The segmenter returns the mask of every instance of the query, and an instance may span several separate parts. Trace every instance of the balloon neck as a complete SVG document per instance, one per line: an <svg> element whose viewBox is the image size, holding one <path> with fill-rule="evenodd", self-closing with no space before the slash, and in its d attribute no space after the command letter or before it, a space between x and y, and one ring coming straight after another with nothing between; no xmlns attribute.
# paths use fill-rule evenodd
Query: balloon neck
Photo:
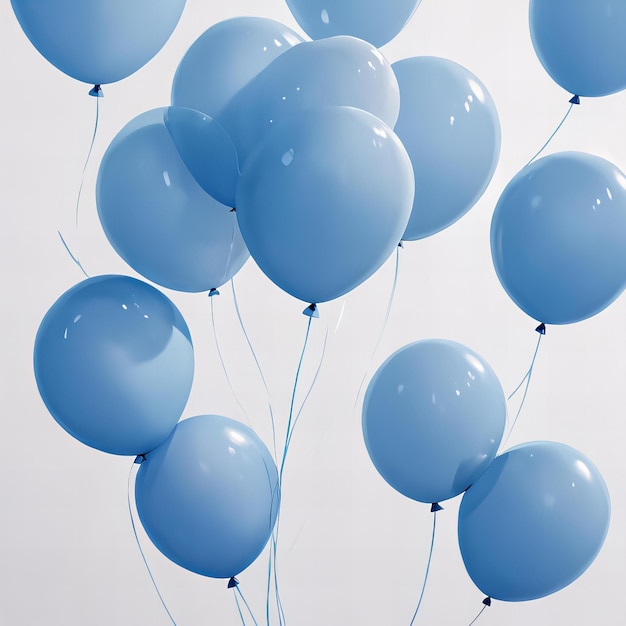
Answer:
<svg viewBox="0 0 626 626"><path fill-rule="evenodd" d="M401 239L399 243L398 242L398 247L403 249L404 247L404 243Z"/></svg>
<svg viewBox="0 0 626 626"><path fill-rule="evenodd" d="M145 454L141 454L137 456L134 461L135 464L139 464L143 463L146 459L146 455Z"/></svg>
<svg viewBox="0 0 626 626"><path fill-rule="evenodd" d="M89 91L89 95L95 97L101 98L105 96L104 95L100 85L99 84L95 84L93 88Z"/></svg>
<svg viewBox="0 0 626 626"><path fill-rule="evenodd" d="M485 597L485 598L482 602L483 605L487 606L491 606L492 598L488 596L489 597Z"/></svg>
<svg viewBox="0 0 626 626"><path fill-rule="evenodd" d="M220 295L220 294L219 290L215 288L211 288L208 294L208 297L212 297L215 296Z"/></svg>
<svg viewBox="0 0 626 626"><path fill-rule="evenodd" d="M235 577L231 577L228 582L227 587L229 589L234 588L238 586L239 582Z"/></svg>
<svg viewBox="0 0 626 626"><path fill-rule="evenodd" d="M542 335L545 335L546 333L546 327L544 323L540 323L535 329L535 331Z"/></svg>
<svg viewBox="0 0 626 626"><path fill-rule="evenodd" d="M577 95L573 95L573 96L569 101L570 104L579 105L580 105L580 97Z"/></svg>
<svg viewBox="0 0 626 626"><path fill-rule="evenodd" d="M234 213L236 212L236 208L234 207L228 212Z"/></svg>
<svg viewBox="0 0 626 626"><path fill-rule="evenodd" d="M319 311L317 306L314 302L308 306L308 307L304 309L303 314L306 316L314 318L319 318Z"/></svg>
<svg viewBox="0 0 626 626"><path fill-rule="evenodd" d="M431 513L435 513L441 510L443 510L443 507L438 503L432 503L431 508Z"/></svg>

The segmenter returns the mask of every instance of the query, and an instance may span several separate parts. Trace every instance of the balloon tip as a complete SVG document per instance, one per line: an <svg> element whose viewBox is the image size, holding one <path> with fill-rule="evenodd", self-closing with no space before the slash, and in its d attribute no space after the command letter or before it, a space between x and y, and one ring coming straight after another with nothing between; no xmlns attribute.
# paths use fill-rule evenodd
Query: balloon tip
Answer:
<svg viewBox="0 0 626 626"><path fill-rule="evenodd" d="M542 335L545 335L546 333L546 327L544 323L540 323L535 329L535 331Z"/></svg>
<svg viewBox="0 0 626 626"><path fill-rule="evenodd" d="M482 602L485 606L491 606L491 597L487 596Z"/></svg>
<svg viewBox="0 0 626 626"><path fill-rule="evenodd" d="M319 318L319 311L317 306L314 302L308 306L308 307L304 309L303 314L310 317L315 318Z"/></svg>
<svg viewBox="0 0 626 626"><path fill-rule="evenodd" d="M433 513L437 512L438 511L443 510L443 508L440 504L435 502L436 503L432 503L430 511Z"/></svg>
<svg viewBox="0 0 626 626"><path fill-rule="evenodd" d="M220 295L220 294L219 290L215 288L211 288L208 294L208 297L212 297L215 296Z"/></svg>
<svg viewBox="0 0 626 626"><path fill-rule="evenodd" d="M580 103L580 98L578 95L574 95L569 101L569 103L576 105L579 105Z"/></svg>
<svg viewBox="0 0 626 626"><path fill-rule="evenodd" d="M235 577L231 577L228 582L227 588L229 589L234 588L238 586L239 582Z"/></svg>
<svg viewBox="0 0 626 626"><path fill-rule="evenodd" d="M105 96L104 95L100 85L99 84L95 84L93 88L89 91L89 95L95 97L101 98Z"/></svg>
<svg viewBox="0 0 626 626"><path fill-rule="evenodd" d="M404 247L404 243L401 239L399 243L398 242L398 247L403 249Z"/></svg>
<svg viewBox="0 0 626 626"><path fill-rule="evenodd" d="M146 458L145 454L141 454L137 456L134 461L135 464L139 464L143 463L146 459Z"/></svg>

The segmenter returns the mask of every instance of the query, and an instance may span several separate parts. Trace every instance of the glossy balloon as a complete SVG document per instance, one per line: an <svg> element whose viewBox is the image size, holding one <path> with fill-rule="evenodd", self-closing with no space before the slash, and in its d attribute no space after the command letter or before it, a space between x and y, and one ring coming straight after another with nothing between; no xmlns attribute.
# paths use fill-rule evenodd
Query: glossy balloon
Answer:
<svg viewBox="0 0 626 626"><path fill-rule="evenodd" d="M368 43L353 37L341 36L323 40L302 43L288 50L274 61L234 97L218 119L232 138L242 163L263 140L271 129L307 109L338 105L355 107L372 113L392 128L396 122L400 105L398 83L391 66L378 50Z"/></svg>
<svg viewBox="0 0 626 626"><path fill-rule="evenodd" d="M603 96L623 90L626 86L626 3L620 0L530 0L530 31L533 45L541 63L555 82L571 93L581 96Z"/></svg>
<svg viewBox="0 0 626 626"><path fill-rule="evenodd" d="M280 287L297 298L310 302L323 302L343 295L365 280L381 266L398 244L407 222L413 198L413 178L409 157L394 133L381 121L365 111L346 107L328 107L304 112L291 123L275 128L261 148L255 151L243 171L237 195L237 214L242 234L251 254L265 274Z"/></svg>
<svg viewBox="0 0 626 626"><path fill-rule="evenodd" d="M420 0L363 0L287 0L287 5L302 28L313 39L320 39L338 35L351 35L368 41L377 47L381 47L399 34L411 17L419 4Z"/></svg>
<svg viewBox="0 0 626 626"><path fill-rule="evenodd" d="M174 78L171 97L173 105L195 109L215 118L221 113L234 95L282 53L302 41L301 37L291 29L277 21L258 17L237 17L214 24L194 42L180 62Z"/></svg>
<svg viewBox="0 0 626 626"><path fill-rule="evenodd" d="M200 113L186 109L170 107L147 112L131 121L111 143L101 162L96 191L99 217L107 237L120 256L140 274L163 286L181 291L198 292L216 288L230 279L243 265L249 256L240 234L236 218L229 207L219 203L201 188L190 172L194 167L199 170L198 177L218 184L232 179L232 165L236 165L233 152L227 152L220 164L224 142L210 142L215 136L213 123Z"/></svg>
<svg viewBox="0 0 626 626"><path fill-rule="evenodd" d="M612 164L599 157L583 153L567 152L554 154L535 161L517 174L505 189L498 202L492 219L491 234L491 251L498 278L513 301L530 316L541 322L553 324L571 323L591 317L609 305L626 287L626 176Z"/></svg>
<svg viewBox="0 0 626 626"><path fill-rule="evenodd" d="M241 572L253 562L267 543L275 523L280 501L277 471L269 451L253 431L239 422L218 415L202 415L181 421L166 441L146 456L137 473L135 492L138 515L150 539L163 554L178 565L201 575L218 578L228 578Z"/></svg>
<svg viewBox="0 0 626 626"><path fill-rule="evenodd" d="M169 38L177 24L185 5L185 0L30 0L11 0L12 7L23 30L37 50L51 63L69 76L87 83L104 84L118 81L135 72L156 55Z"/></svg>
<svg viewBox="0 0 626 626"><path fill-rule="evenodd" d="M186 404L192 384L194 364L192 343L187 326L178 310L170 300L150 285L129 277L110 275L90 278L73 287L59 298L44 317L36 337L34 351L34 372L41 397L54 418L68 433L89 446L114 454L135 455L147 452L162 442L173 429Z"/></svg>
<svg viewBox="0 0 626 626"><path fill-rule="evenodd" d="M400 114L394 130L407 150L413 164L416 192L412 213L403 240L420 239L440 231L454 223L472 207L484 192L493 175L499 158L501 139L499 119L494 103L488 91L478 78L464 67L446 59L434 57L416 57L396 62L392 66L400 87Z"/></svg>
<svg viewBox="0 0 626 626"><path fill-rule="evenodd" d="M383 478L396 490L408 497L421 502L438 502L458 495L481 475L495 456L503 434L506 420L506 401L498 379L488 364L472 350L456 342L440 339L428 339L409 344L391 355L379 368L370 382L364 399L362 424L365 443L372 462Z"/></svg>
<svg viewBox="0 0 626 626"><path fill-rule="evenodd" d="M597 469L589 459L574 449L563 444L545 441L522 444L499 455L463 497L459 511L458 534L462 557L469 575L480 590L491 598L508 601L525 601L547 596L570 584L584 572L598 554L607 533L610 517L610 501L606 485Z"/></svg>

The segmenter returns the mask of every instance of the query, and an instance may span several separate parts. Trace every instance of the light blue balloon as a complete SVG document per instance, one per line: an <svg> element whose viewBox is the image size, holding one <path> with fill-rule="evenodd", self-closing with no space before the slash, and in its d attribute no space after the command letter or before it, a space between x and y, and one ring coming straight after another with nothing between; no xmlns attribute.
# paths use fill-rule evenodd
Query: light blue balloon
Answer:
<svg viewBox="0 0 626 626"><path fill-rule="evenodd" d="M494 173L500 154L501 136L499 120L495 105L487 89L475 75L462 66L447 59L425 56L401 60L392 65L400 87L400 114L394 130L406 148L413 164L416 192L412 213L403 240L416 240L436 233L456 222L477 202L487 187Z"/></svg>
<svg viewBox="0 0 626 626"><path fill-rule="evenodd" d="M273 128L305 110L325 106L350 106L368 111L393 128L398 116L400 101L398 84L391 66L376 48L364 41L348 36L339 36L322 40L302 43L288 50L274 61L237 94L217 118L232 138L242 164Z"/></svg>
<svg viewBox="0 0 626 626"><path fill-rule="evenodd" d="M586 153L565 152L551 155L538 160L521 170L506 187L497 204L491 224L491 248L493 261L499 280L513 301L525 312L538 321L553 324L573 323L595 315L606 307L621 294L626 285L626 176L609 161Z"/></svg>
<svg viewBox="0 0 626 626"><path fill-rule="evenodd" d="M57 300L41 322L34 345L34 372L41 397L55 420L71 435L87 445L112 454L133 455L145 453L159 445L171 432L185 407L192 384L194 364L193 349L187 325L176 307L167 297L146 283L129 277L110 275L89 278L70 289Z"/></svg>
<svg viewBox="0 0 626 626"><path fill-rule="evenodd" d="M421 0L340 0L286 0L290 10L304 31L314 40L339 35L351 35L370 42L377 47L381 47L398 35L412 16Z"/></svg>
<svg viewBox="0 0 626 626"><path fill-rule="evenodd" d="M180 62L174 78L171 97L173 105L198 110L214 118L218 116L237 93L276 58L287 50L302 41L301 37L291 29L276 21L259 17L236 17L214 24L194 42Z"/></svg>
<svg viewBox="0 0 626 626"><path fill-rule="evenodd" d="M185 5L184 0L11 0L12 7L21 26L30 41L45 58L64 73L80 81L93 84L104 84L118 81L132 74L152 59L168 40L179 20Z"/></svg>
<svg viewBox="0 0 626 626"><path fill-rule="evenodd" d="M572 94L595 97L607 95L623 90L626 85L626 4L621 0L530 0L530 32L534 48L540 61L553 80Z"/></svg>
<svg viewBox="0 0 626 626"><path fill-rule="evenodd" d="M364 399L362 422L364 440L371 460L382 477L395 489L407 497L421 502L434 503L454 497L469 487L486 469L495 456L503 434L506 420L506 402L500 383L490 366L475 352L459 343L441 339L429 339L412 343L395 352L380 366L370 382Z"/></svg>
<svg viewBox="0 0 626 626"><path fill-rule="evenodd" d="M478 588L489 597L506 601L524 601L544 597L569 585L589 567L601 548L608 530L610 518L610 499L604 480L592 462L577 450L563 444L545 441L521 444L499 455L464 495L459 510L458 533L460 549L468 573Z"/></svg>
<svg viewBox="0 0 626 626"><path fill-rule="evenodd" d="M272 533L279 507L280 496L277 470L269 452L263 443L250 428L234 420L216 415L201 415L181 421L164 443L148 454L139 469L136 480L135 495L139 517L152 542L170 560L195 573L216 578L229 578L239 573L250 565L262 551Z"/></svg>
<svg viewBox="0 0 626 626"><path fill-rule="evenodd" d="M222 129L201 113L187 109L171 107L150 111L135 118L116 136L103 157L99 171L96 190L98 213L107 238L121 257L142 276L163 286L180 291L199 292L218 287L230 279L243 266L249 255L241 237L234 213L205 192L194 178L192 172L208 187L218 188L221 183L223 195L233 194L237 177L235 152Z"/></svg>
<svg viewBox="0 0 626 626"><path fill-rule="evenodd" d="M307 111L275 129L244 167L237 195L237 214L242 234L251 254L263 272L283 290L302 300L318 303L334 299L350 291L376 271L396 248L407 222L413 198L413 175L406 151L391 129L370 113L349 107L328 107Z"/></svg>

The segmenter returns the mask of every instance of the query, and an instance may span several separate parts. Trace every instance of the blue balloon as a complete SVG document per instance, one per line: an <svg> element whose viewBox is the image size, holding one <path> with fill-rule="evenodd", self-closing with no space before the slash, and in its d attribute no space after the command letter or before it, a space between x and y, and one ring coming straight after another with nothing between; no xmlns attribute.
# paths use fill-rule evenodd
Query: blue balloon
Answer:
<svg viewBox="0 0 626 626"><path fill-rule="evenodd" d="M377 47L381 47L400 33L415 11L421 0L356 0L287 0L287 5L301 27L313 40L339 35L351 35L370 42Z"/></svg>
<svg viewBox="0 0 626 626"><path fill-rule="evenodd" d="M262 551L272 533L279 507L280 496L277 471L269 451L253 431L237 421L217 415L201 415L181 421L166 441L147 455L141 464L136 478L135 495L139 517L151 541L170 560L195 573L216 578L229 578L247 568Z"/></svg>
<svg viewBox="0 0 626 626"><path fill-rule="evenodd" d="M506 402L500 383L490 366L475 352L456 342L440 339L429 339L411 343L392 354L379 368L370 382L364 399L362 425L366 447L373 464L384 479L395 489L407 497L421 502L434 503L456 496L478 479L495 456L503 434L506 420Z"/></svg>
<svg viewBox="0 0 626 626"><path fill-rule="evenodd" d="M597 314L619 296L626 285L626 176L609 161L586 153L566 152L551 155L533 162L516 175L501 195L492 218L491 233L491 248L493 261L499 280L513 301L530 316L539 321L552 324L564 324L576 322Z"/></svg>
<svg viewBox="0 0 626 626"><path fill-rule="evenodd" d="M461 217L476 203L487 187L493 175L499 158L501 139L499 119L494 103L488 91L478 78L464 67L446 59L434 57L416 57L395 62L392 66L400 86L400 114L394 130L406 148L413 164L416 192L412 213L403 240L416 240L436 233L451 225Z"/></svg>
<svg viewBox="0 0 626 626"><path fill-rule="evenodd" d="M610 519L610 498L604 481L592 462L577 450L563 444L543 441L521 444L499 455L464 495L459 509L458 536L462 557L468 573L478 588L489 597L506 601L524 601L544 597L567 586L582 574L597 556L606 536Z"/></svg>
<svg viewBox="0 0 626 626"><path fill-rule="evenodd" d="M622 0L530 0L530 32L533 46L541 63L554 81L572 94L595 97L607 95L623 90L626 86L626 6Z"/></svg>
<svg viewBox="0 0 626 626"><path fill-rule="evenodd" d="M171 432L185 407L192 386L194 364L193 349L188 329L179 311L169 299L150 285L130 277L109 275L89 278L70 289L55 302L42 321L36 337L34 351L34 371L40 394L52 416L69 434L89 446L112 454L133 455L145 453L159 445Z"/></svg>
<svg viewBox="0 0 626 626"><path fill-rule="evenodd" d="M299 299L311 302L322 302L334 299L350 291L376 271L395 249L406 226L413 198L413 178L409 158L393 131L377 118L362 110L346 107L327 107L307 111L275 129L248 161L242 174L237 196L237 214L242 234L251 254L263 272L282 289Z"/></svg>
<svg viewBox="0 0 626 626"><path fill-rule="evenodd" d="M171 97L173 105L198 110L214 118L218 116L238 92L277 57L301 41L301 37L291 29L277 21L258 17L237 17L214 24L194 42L180 62L174 78Z"/></svg>
<svg viewBox="0 0 626 626"><path fill-rule="evenodd" d="M339 36L322 40L302 43L288 50L261 72L240 91L217 118L233 139L240 160L243 164L252 151L262 142L269 132L283 121L289 120L304 110L326 106L349 106L365 110L376 116L392 128L396 122L400 104L398 83L391 66L375 47L364 41L348 36Z"/></svg>
<svg viewBox="0 0 626 626"><path fill-rule="evenodd" d="M99 171L96 190L98 213L107 238L123 259L144 277L163 286L180 291L198 292L216 288L227 281L243 266L249 255L241 237L235 216L230 207L220 203L205 192L192 175L193 170L206 186L224 184L222 192L233 194L236 163L235 152L224 139L223 131L204 115L188 109L170 107L150 111L135 118L116 136L103 157Z"/></svg>
<svg viewBox="0 0 626 626"><path fill-rule="evenodd" d="M23 30L37 50L51 63L66 74L80 81L95 84L104 84L118 81L132 74L152 59L168 40L179 20L185 5L185 0L11 0L12 7Z"/></svg>

